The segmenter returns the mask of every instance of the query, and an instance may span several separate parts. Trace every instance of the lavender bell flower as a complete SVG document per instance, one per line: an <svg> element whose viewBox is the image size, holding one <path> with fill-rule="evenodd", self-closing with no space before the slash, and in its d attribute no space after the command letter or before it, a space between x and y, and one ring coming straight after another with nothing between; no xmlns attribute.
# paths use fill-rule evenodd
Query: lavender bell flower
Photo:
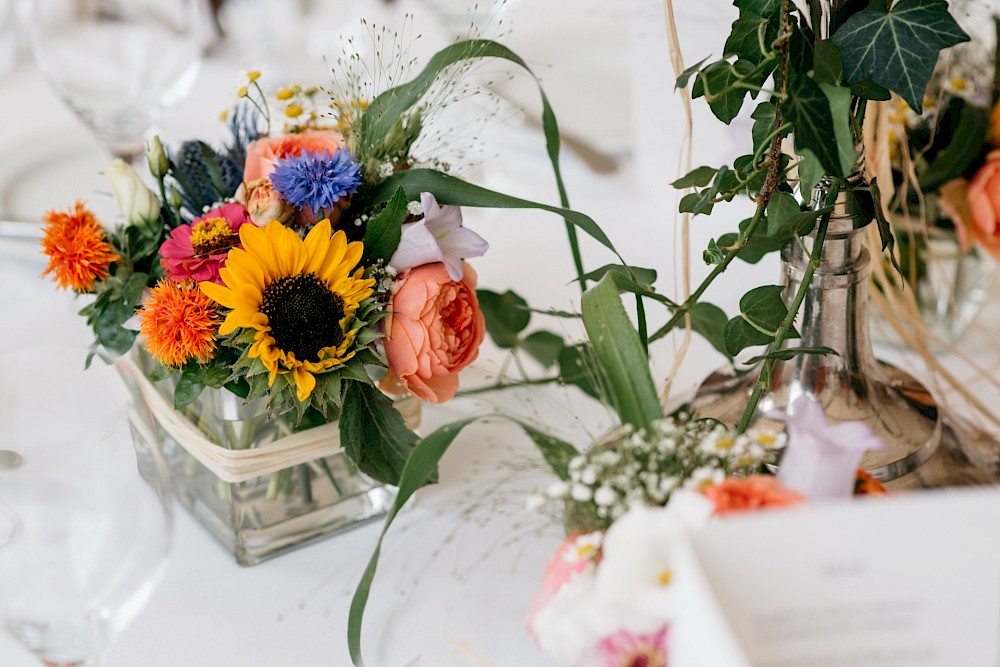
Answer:
<svg viewBox="0 0 1000 667"><path fill-rule="evenodd" d="M461 209L457 206L439 206L432 193L421 193L421 204L424 216L421 220L403 225L401 239L398 247L388 264L400 272L429 263L443 262L451 279L455 281L461 280L464 274L463 259L482 256L488 248L488 243L476 233L463 227Z"/></svg>
<svg viewBox="0 0 1000 667"><path fill-rule="evenodd" d="M829 423L822 407L813 397L802 395L792 403L787 414L769 415L786 421L788 432L788 444L780 462L777 477L782 484L805 495L811 501L849 497L853 495L856 473L861 457L868 450L883 450L885 444L862 422Z"/></svg>

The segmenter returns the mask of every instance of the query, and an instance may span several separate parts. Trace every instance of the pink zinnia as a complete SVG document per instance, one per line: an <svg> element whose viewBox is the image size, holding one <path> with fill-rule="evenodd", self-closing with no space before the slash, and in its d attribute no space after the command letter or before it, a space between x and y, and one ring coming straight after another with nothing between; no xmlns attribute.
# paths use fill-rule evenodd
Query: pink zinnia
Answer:
<svg viewBox="0 0 1000 667"><path fill-rule="evenodd" d="M580 665L584 667L667 667L667 642L668 630L665 625L658 631L647 634L633 634L623 629L603 639L584 655Z"/></svg>
<svg viewBox="0 0 1000 667"><path fill-rule="evenodd" d="M170 280L210 281L221 284L219 273L231 248L240 246L238 228L244 224L253 224L245 207L241 204L229 203L216 208L195 219L192 223L179 226L171 232L169 238L160 246L161 264Z"/></svg>

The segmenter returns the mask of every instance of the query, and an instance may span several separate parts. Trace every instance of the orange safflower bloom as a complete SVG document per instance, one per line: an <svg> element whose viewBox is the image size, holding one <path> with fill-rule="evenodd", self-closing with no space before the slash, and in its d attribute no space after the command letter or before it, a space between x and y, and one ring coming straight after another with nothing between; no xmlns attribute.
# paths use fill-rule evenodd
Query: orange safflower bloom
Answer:
<svg viewBox="0 0 1000 667"><path fill-rule="evenodd" d="M108 241L104 230L92 212L87 209L81 201L77 201L67 212L49 211L42 219L47 224L42 242L43 251L50 259L42 275L54 274L54 280L61 289L71 288L78 292L93 292L95 281L107 278L109 265L119 258Z"/></svg>
<svg viewBox="0 0 1000 667"><path fill-rule="evenodd" d="M792 506L807 503L807 499L796 491L784 487L775 477L768 475L755 475L745 478L728 478L719 484L701 489L700 492L714 504L713 514L719 516L743 511Z"/></svg>
<svg viewBox="0 0 1000 667"><path fill-rule="evenodd" d="M885 495L889 493L881 481L877 479L865 470L859 469L856 473L855 487L854 492L855 495Z"/></svg>
<svg viewBox="0 0 1000 667"><path fill-rule="evenodd" d="M145 336L145 348L156 360L167 367L178 367L193 359L203 363L212 358L216 345L216 339L221 319L211 298L201 292L193 282L176 282L162 279L154 288L138 314L141 333Z"/></svg>

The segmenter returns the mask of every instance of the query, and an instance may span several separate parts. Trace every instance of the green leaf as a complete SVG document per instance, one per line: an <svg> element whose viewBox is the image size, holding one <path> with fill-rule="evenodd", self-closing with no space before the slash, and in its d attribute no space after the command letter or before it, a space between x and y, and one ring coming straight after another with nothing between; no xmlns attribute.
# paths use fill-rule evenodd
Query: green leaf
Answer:
<svg viewBox="0 0 1000 667"><path fill-rule="evenodd" d="M989 125L987 112L962 101L952 103L960 106L958 110L958 118L953 129L948 135L945 147L936 155L919 177L919 184L922 192L932 192L946 182L963 174L980 155L983 149Z"/></svg>
<svg viewBox="0 0 1000 667"><path fill-rule="evenodd" d="M821 355L819 356L833 355L840 356L837 351L828 347L820 346L818 347L796 347L777 350L763 355L756 356L746 361L747 364L755 364L763 360L787 361L799 355Z"/></svg>
<svg viewBox="0 0 1000 667"><path fill-rule="evenodd" d="M652 299L669 307L676 307L676 304L669 298L657 292L648 284L640 283L634 280L622 271L610 271L607 274L621 292L627 292Z"/></svg>
<svg viewBox="0 0 1000 667"><path fill-rule="evenodd" d="M876 178L872 178L869 184L869 190L871 195L873 212L881 240L881 250L888 253L891 261L897 272L901 274L898 263L893 252L895 241L889 221L885 218L881 202L881 195Z"/></svg>
<svg viewBox="0 0 1000 667"><path fill-rule="evenodd" d="M682 197L679 203L678 210L682 213L703 214L710 215L715 204L711 201L716 196L709 191L711 190L707 188L699 192L693 192Z"/></svg>
<svg viewBox="0 0 1000 667"><path fill-rule="evenodd" d="M767 235L777 242L785 243L795 236L807 233L821 215L832 210L831 208L802 211L794 197L786 193L776 191L772 196L767 207Z"/></svg>
<svg viewBox="0 0 1000 667"><path fill-rule="evenodd" d="M843 52L845 81L852 84L870 80L899 94L917 113L921 114L924 92L941 50L968 40L968 36L948 12L948 4L943 0L897 0L889 10L872 6L850 17L834 34L833 41Z"/></svg>
<svg viewBox="0 0 1000 667"><path fill-rule="evenodd" d="M857 151L855 146L854 135L851 125L851 110L852 96L849 88L825 83L818 84L827 98L833 118L833 127L840 163L841 170L846 174L850 174L857 160Z"/></svg>
<svg viewBox="0 0 1000 667"><path fill-rule="evenodd" d="M650 286L656 281L657 273L655 269L631 266L626 267L618 264L609 264L585 274L584 279L588 281L597 282L608 272L617 272L631 277L638 283Z"/></svg>
<svg viewBox="0 0 1000 667"><path fill-rule="evenodd" d="M842 54L839 47L829 40L824 39L815 41L814 48L814 80L820 83L825 83L833 85L838 85L842 82L843 72Z"/></svg>
<svg viewBox="0 0 1000 667"><path fill-rule="evenodd" d="M765 334L753 327L741 317L735 317L726 323L723 333L727 355L731 358L747 347L769 344L774 340L774 336Z"/></svg>
<svg viewBox="0 0 1000 667"><path fill-rule="evenodd" d="M642 343L625 310L612 274L608 274L596 285L585 292L581 301L584 325L596 357L608 379L612 403L623 423L632 425L637 428L648 429L653 421L664 416L649 369L649 361Z"/></svg>
<svg viewBox="0 0 1000 667"><path fill-rule="evenodd" d="M684 176L674 181L671 185L678 189L683 189L691 187L703 187L712 182L719 169L707 166L702 166L693 170Z"/></svg>
<svg viewBox="0 0 1000 667"><path fill-rule="evenodd" d="M705 62L710 57L707 57L685 69L678 77L675 84L675 89L680 89L686 87L691 76L697 73Z"/></svg>
<svg viewBox="0 0 1000 667"><path fill-rule="evenodd" d="M407 206L408 200L405 192L402 188L398 188L391 197L382 211L368 221L364 239L364 255L362 261L363 266L369 266L379 259L387 263L398 247L401 238L402 224L408 214Z"/></svg>
<svg viewBox="0 0 1000 667"><path fill-rule="evenodd" d="M558 360L560 381L565 384L575 386L588 395L602 402L607 395L604 387L603 378L599 377L599 373L592 349L586 342L581 344L567 346L559 353Z"/></svg>
<svg viewBox="0 0 1000 667"><path fill-rule="evenodd" d="M127 305L135 307L139 306L141 302L145 286L148 279L148 275L144 273L132 273L128 278L123 287L122 296L123 300Z"/></svg>
<svg viewBox="0 0 1000 667"><path fill-rule="evenodd" d="M814 152L808 149L802 149L800 152L801 161L798 166L799 189L800 195L804 198L808 198L812 190L819 182L825 174L825 170L822 164Z"/></svg>
<svg viewBox="0 0 1000 667"><path fill-rule="evenodd" d="M722 264L725 259L725 254L719 246L715 239L710 239L708 246L703 252L703 261L708 265L717 265Z"/></svg>
<svg viewBox="0 0 1000 667"><path fill-rule="evenodd" d="M891 91L868 80L851 85L850 89L852 95L875 101L887 101L891 99Z"/></svg>
<svg viewBox="0 0 1000 667"><path fill-rule="evenodd" d="M726 347L730 354L734 356L743 349L750 346L771 343L782 322L789 312L782 298L783 286L777 285L766 285L749 290L740 300L740 315L729 321L726 325L724 334L726 342ZM798 334L793 327L790 331L788 338L797 338Z"/></svg>
<svg viewBox="0 0 1000 667"><path fill-rule="evenodd" d="M124 354L131 348L138 332L133 330L123 328L122 324L134 315L135 309L120 301L114 301L108 303L97 315L94 328L98 342L108 350L118 355Z"/></svg>
<svg viewBox="0 0 1000 667"><path fill-rule="evenodd" d="M152 382L158 382L172 375L173 371L169 368L163 365L158 362L154 362L150 370L147 375L148 379Z"/></svg>
<svg viewBox="0 0 1000 667"><path fill-rule="evenodd" d="M774 125L777 108L772 101L768 100L758 105L751 114L751 118L755 121L751 130L754 152L761 150L761 146L771 135L775 128Z"/></svg>
<svg viewBox="0 0 1000 667"><path fill-rule="evenodd" d="M544 367L548 368L555 364L558 359L559 355L566 346L562 337L547 331L536 331L526 337L521 343L521 348Z"/></svg>
<svg viewBox="0 0 1000 667"><path fill-rule="evenodd" d="M723 310L713 304L705 302L699 302L689 311L692 330L704 337L714 348L731 360L732 356L727 349L725 341L724 330L728 319Z"/></svg>
<svg viewBox="0 0 1000 667"><path fill-rule="evenodd" d="M520 420L516 420L527 435L531 438L546 461L552 469L556 476L563 480L569 480L569 462L579 454L578 450L570 444L538 429Z"/></svg>
<svg viewBox="0 0 1000 667"><path fill-rule="evenodd" d="M834 127L834 120L827 97L821 87L806 75L796 74L793 69L789 76L788 97L780 103L783 115L793 124L796 151L809 148L815 153L828 173L839 176L847 176L842 165L836 134L830 130Z"/></svg>
<svg viewBox="0 0 1000 667"><path fill-rule="evenodd" d="M400 484L400 475L410 455L417 443L418 437L407 427L403 418L386 395L368 383L354 381L347 383L339 424L341 444L346 454L364 474L382 482L395 485ZM431 469L422 482L434 475Z"/></svg>
<svg viewBox="0 0 1000 667"><path fill-rule="evenodd" d="M748 11L764 17L779 17L781 13L781 0L735 0L734 4L742 11Z"/></svg>
<svg viewBox="0 0 1000 667"><path fill-rule="evenodd" d="M760 44L759 31L764 30L763 43L768 49L777 37L778 27L777 21L769 20L751 11L742 11L737 19L732 25L731 30L724 47L724 56L735 56L749 61L756 65L762 62L766 55L761 51Z"/></svg>
<svg viewBox="0 0 1000 667"><path fill-rule="evenodd" d="M621 258L613 244L597 223L590 217L576 211L521 199L483 188L446 174L428 169L410 169L397 173L382 183L374 195L375 203L385 201L401 187L406 193L408 199L417 199L422 192L432 192L439 204L477 207L511 209L537 209L554 213L562 217L565 221L589 235Z"/></svg>
<svg viewBox="0 0 1000 667"><path fill-rule="evenodd" d="M693 98L704 96L712 112L719 120L728 125L739 113L748 90L734 85L740 81L741 77L735 66L723 60L711 64L701 71L692 89Z"/></svg>
<svg viewBox="0 0 1000 667"><path fill-rule="evenodd" d="M486 290L477 290L478 301L485 318L487 331L494 342L497 346L505 349L517 347L519 343L519 333L525 329L529 323L531 314L524 299L510 290L502 294Z"/></svg>
<svg viewBox="0 0 1000 667"><path fill-rule="evenodd" d="M175 387L173 400L175 409L180 410L191 404L201 394L205 387L201 377L201 373L196 369L185 369L181 374Z"/></svg>

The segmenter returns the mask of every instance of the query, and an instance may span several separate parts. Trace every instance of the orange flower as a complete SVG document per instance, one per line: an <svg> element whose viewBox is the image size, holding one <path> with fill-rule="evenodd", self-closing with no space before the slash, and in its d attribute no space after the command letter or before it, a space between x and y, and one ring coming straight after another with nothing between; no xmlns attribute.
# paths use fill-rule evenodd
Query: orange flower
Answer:
<svg viewBox="0 0 1000 667"><path fill-rule="evenodd" d="M854 495L887 495L889 492L881 482L865 470L858 469L856 475Z"/></svg>
<svg viewBox="0 0 1000 667"><path fill-rule="evenodd" d="M49 258L49 262L42 275L54 274L54 279L60 289L71 288L78 292L93 292L95 281L107 278L109 265L119 258L113 251L103 228L94 215L79 200L68 212L49 211L42 220L47 224L42 242L43 251Z"/></svg>
<svg viewBox="0 0 1000 667"><path fill-rule="evenodd" d="M216 336L221 320L213 300L201 292L194 282L177 282L162 279L152 290L139 314L140 331L145 337L145 347L154 358L165 366L178 367L193 359L203 363L212 358L216 344Z"/></svg>
<svg viewBox="0 0 1000 667"><path fill-rule="evenodd" d="M755 475L744 479L736 478L727 478L721 483L699 491L715 504L713 514L717 516L743 511L803 504L807 502L806 498L800 494L781 485L774 476L767 475Z"/></svg>

